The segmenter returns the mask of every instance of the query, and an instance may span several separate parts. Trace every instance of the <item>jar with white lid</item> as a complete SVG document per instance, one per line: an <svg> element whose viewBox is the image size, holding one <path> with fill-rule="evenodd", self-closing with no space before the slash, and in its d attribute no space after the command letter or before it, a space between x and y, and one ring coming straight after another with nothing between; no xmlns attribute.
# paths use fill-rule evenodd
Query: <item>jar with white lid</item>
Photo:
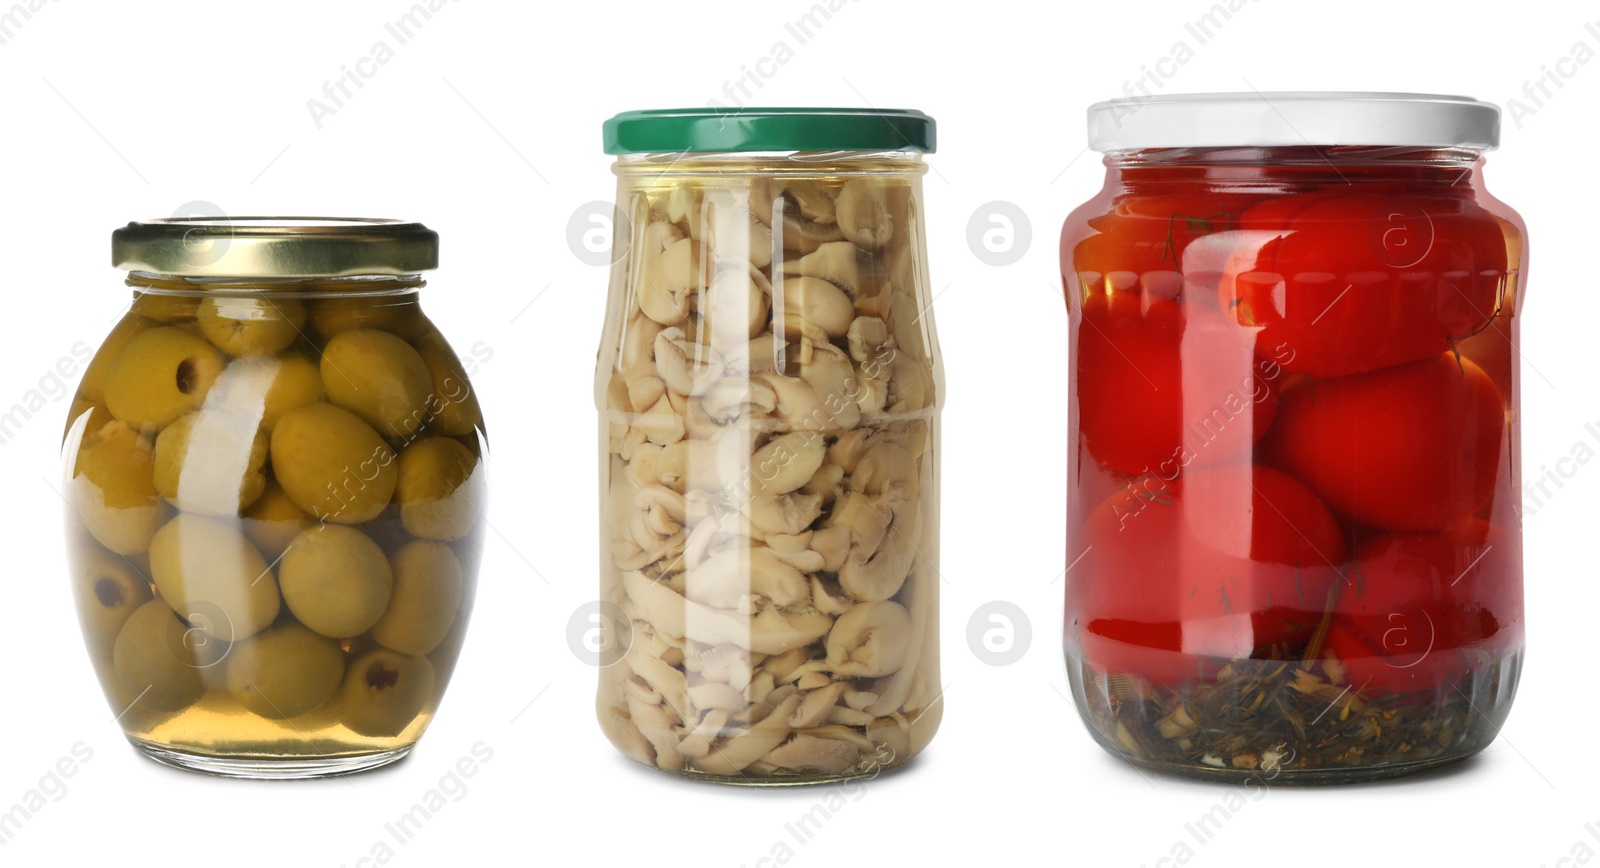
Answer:
<svg viewBox="0 0 1600 868"><path fill-rule="evenodd" d="M1106 749L1139 765L1201 777L1301 783L1356 781L1403 774L1467 757L1489 745L1509 711L1523 655L1517 342L1526 248L1524 221L1484 188L1482 154L1498 144L1499 110L1465 98L1412 94L1244 93L1113 100L1089 108L1090 146L1105 154L1106 185L1063 226L1061 260L1071 326L1066 655L1074 695L1091 732Z"/></svg>

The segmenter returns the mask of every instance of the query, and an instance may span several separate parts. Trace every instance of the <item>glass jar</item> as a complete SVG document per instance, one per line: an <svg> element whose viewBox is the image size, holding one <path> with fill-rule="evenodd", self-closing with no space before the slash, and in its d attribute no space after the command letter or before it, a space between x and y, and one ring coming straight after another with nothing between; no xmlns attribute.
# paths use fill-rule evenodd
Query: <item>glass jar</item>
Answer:
<svg viewBox="0 0 1600 868"><path fill-rule="evenodd" d="M601 601L628 639L601 671L597 706L602 728L621 753L660 770L726 783L793 784L869 776L906 762L928 745L942 713L938 660L938 408L943 386L928 292L920 180L934 143L934 121L919 112L822 109L631 111L605 124L606 151L617 156L618 250L595 377L600 419Z"/></svg>
<svg viewBox="0 0 1600 868"><path fill-rule="evenodd" d="M113 234L113 264L127 271L134 302L87 367L67 420L62 456L70 577L90 657L113 712L133 745L158 762L214 774L262 778L316 777L374 768L403 758L429 725L459 655L473 599L483 537L485 433L465 367L419 307L420 272L437 267L438 234L412 222L305 218L237 218L135 222Z"/></svg>
<svg viewBox="0 0 1600 868"><path fill-rule="evenodd" d="M1483 187L1483 152L1498 144L1499 109L1463 98L1400 94L1217 94L1102 103L1090 108L1091 145L1106 154L1106 186L1065 221L1060 255L1072 330L1065 651L1073 693L1092 734L1107 750L1136 764L1198 777L1320 784L1395 776L1469 757L1492 741L1510 709L1523 648L1519 491L1517 316L1526 247L1524 222Z"/></svg>

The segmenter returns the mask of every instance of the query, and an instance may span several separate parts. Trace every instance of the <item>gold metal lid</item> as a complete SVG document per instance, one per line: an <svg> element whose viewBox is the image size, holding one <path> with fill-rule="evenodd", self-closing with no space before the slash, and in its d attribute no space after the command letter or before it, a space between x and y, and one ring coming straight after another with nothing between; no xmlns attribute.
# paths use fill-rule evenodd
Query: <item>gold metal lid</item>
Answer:
<svg viewBox="0 0 1600 868"><path fill-rule="evenodd" d="M300 278L413 274L437 268L439 234L419 223L383 219L300 217L201 217L162 219L134 222L112 233L112 265L121 270L150 272L187 277L267 277Z"/></svg>

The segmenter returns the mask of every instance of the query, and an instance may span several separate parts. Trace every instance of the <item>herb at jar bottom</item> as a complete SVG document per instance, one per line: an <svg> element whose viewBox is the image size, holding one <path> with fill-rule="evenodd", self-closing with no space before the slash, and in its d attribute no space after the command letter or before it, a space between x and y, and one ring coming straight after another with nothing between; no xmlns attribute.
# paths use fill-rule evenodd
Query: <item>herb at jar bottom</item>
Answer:
<svg viewBox="0 0 1600 868"><path fill-rule="evenodd" d="M1521 663L1515 655L1493 660L1483 651L1462 652L1473 655L1472 675L1443 685L1425 698L1370 693L1343 682L1343 672L1335 657L1313 662L1245 658L1224 664L1213 679L1157 688L1126 674L1103 674L1086 665L1072 672L1094 733L1105 745L1135 763L1201 777L1243 777L1258 769L1316 770L1326 773L1278 779L1289 783L1330 783L1406 773L1436 763L1448 762L1487 746L1505 719Z"/></svg>

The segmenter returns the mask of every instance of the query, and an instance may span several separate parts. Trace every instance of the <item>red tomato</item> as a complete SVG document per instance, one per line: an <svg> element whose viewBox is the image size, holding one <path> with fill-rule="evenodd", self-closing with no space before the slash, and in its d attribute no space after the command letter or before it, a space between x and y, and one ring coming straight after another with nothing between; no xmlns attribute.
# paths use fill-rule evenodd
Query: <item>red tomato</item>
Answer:
<svg viewBox="0 0 1600 868"><path fill-rule="evenodd" d="M1520 645L1522 616L1520 551L1514 536L1481 521L1471 519L1443 532L1398 534L1379 537L1361 547L1355 564L1345 574L1354 581L1342 587L1325 645L1348 669L1347 682L1357 689L1401 695L1435 690L1467 672L1468 662L1460 652L1464 647L1504 650Z"/></svg>
<svg viewBox="0 0 1600 868"><path fill-rule="evenodd" d="M1490 378L1475 363L1447 352L1408 365L1347 377L1294 381L1283 389L1277 422L1264 449L1273 463L1306 484L1332 508L1360 525L1390 530L1440 530L1468 518L1490 500L1506 443L1505 403Z"/></svg>
<svg viewBox="0 0 1600 868"><path fill-rule="evenodd" d="M1141 477L1093 512L1069 539L1072 566L1068 573L1067 624L1076 626L1086 659L1105 671L1137 674L1161 685L1205 675L1227 660L1248 657L1261 648L1308 639L1346 554L1341 533L1330 512L1305 487L1272 468L1242 464L1209 468L1172 481Z"/></svg>
<svg viewBox="0 0 1600 868"><path fill-rule="evenodd" d="M1277 403L1277 386L1268 363L1257 360L1245 345L1211 330L1235 328L1212 313L1208 319L1187 321L1177 301L1131 292L1094 293L1084 302L1076 334L1074 383L1077 400L1075 419L1080 442L1094 458L1123 473L1173 476L1189 465L1241 460L1272 423Z"/></svg>
<svg viewBox="0 0 1600 868"><path fill-rule="evenodd" d="M1292 359L1283 364L1289 371L1335 377L1425 359L1484 327L1497 310L1507 264L1507 246L1499 222L1469 199L1395 192L1336 195L1327 192L1281 197L1253 207L1241 217L1219 288L1222 305L1243 325L1259 328L1257 348L1286 348Z"/></svg>

